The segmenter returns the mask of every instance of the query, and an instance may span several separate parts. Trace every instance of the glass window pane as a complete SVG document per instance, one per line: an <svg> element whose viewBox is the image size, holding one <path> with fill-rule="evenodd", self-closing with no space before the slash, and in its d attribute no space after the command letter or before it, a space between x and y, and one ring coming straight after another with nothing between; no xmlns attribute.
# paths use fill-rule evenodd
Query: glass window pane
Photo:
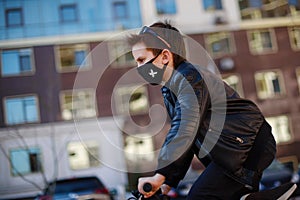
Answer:
<svg viewBox="0 0 300 200"><path fill-rule="evenodd" d="M37 103L36 99L33 95L29 97L11 98L7 98L5 101L5 112L6 120L7 124L11 125L18 124L36 122L38 121L39 117L38 118Z"/></svg>
<svg viewBox="0 0 300 200"><path fill-rule="evenodd" d="M24 148L12 150L10 151L11 169L13 175L26 174L30 173L39 172L42 170L41 164L41 160L40 153L41 155L40 149L36 147L31 147L33 148L25 149Z"/></svg>
<svg viewBox="0 0 300 200"><path fill-rule="evenodd" d="M62 71L74 71L78 70L79 67L88 67L89 64L87 54L88 56L88 45L84 44L75 44L77 45L70 44L72 45L62 45L58 47L57 48L57 55L59 58L58 60L60 61L59 66Z"/></svg>
<svg viewBox="0 0 300 200"><path fill-rule="evenodd" d="M135 64L135 62L131 52L126 52L129 48L127 43L123 41L119 40L113 40L109 42L109 53L110 59L113 63L112 64L113 67L130 67Z"/></svg>
<svg viewBox="0 0 300 200"><path fill-rule="evenodd" d="M1 53L1 65L2 69L1 70L2 75L20 75L24 73L31 72L33 69L31 61L32 54L32 50L30 49L17 49L15 50L3 50Z"/></svg>
<svg viewBox="0 0 300 200"><path fill-rule="evenodd" d="M175 14L177 12L176 9L176 4L175 0L156 0L156 5L157 13L160 14Z"/></svg>
<svg viewBox="0 0 300 200"><path fill-rule="evenodd" d="M77 18L76 5L65 5L61 6L61 21L64 22L70 22L77 21Z"/></svg>
<svg viewBox="0 0 300 200"><path fill-rule="evenodd" d="M255 31L250 31L248 32L249 44L250 51L254 54L260 54L271 53L275 51L277 47L276 43L275 36L272 31L273 30L259 30Z"/></svg>
<svg viewBox="0 0 300 200"><path fill-rule="evenodd" d="M218 57L226 55L231 54L234 52L235 46L234 48L234 43L232 37L232 35L228 33L223 33L219 32L221 33L215 33L207 35L205 38L206 47L210 54L211 55L214 57Z"/></svg>
<svg viewBox="0 0 300 200"><path fill-rule="evenodd" d="M3 50L2 53L2 75L7 75L18 74L20 73L19 60L19 54L17 50Z"/></svg>
<svg viewBox="0 0 300 200"><path fill-rule="evenodd" d="M83 141L79 142L70 142L67 147L70 168L74 170L85 169L92 167L94 167L99 166L100 162L99 161L99 146L97 142L93 141Z"/></svg>
<svg viewBox="0 0 300 200"><path fill-rule="evenodd" d="M263 0L265 1L259 0L239 0L239 3L242 19L250 19L267 18L288 17L292 15L299 15L298 11L300 10L299 0Z"/></svg>
<svg viewBox="0 0 300 200"><path fill-rule="evenodd" d="M27 122L33 122L38 121L37 113L37 109L35 108L37 108L36 101L34 97L27 97L25 98L24 99L24 103L25 117Z"/></svg>
<svg viewBox="0 0 300 200"><path fill-rule="evenodd" d="M70 120L74 118L72 117L81 118L86 118L95 117L97 112L96 111L96 107L95 96L92 91L86 90L84 91L75 91L71 92L71 91L62 92L62 99L61 104L62 112L62 116L64 120Z"/></svg>
<svg viewBox="0 0 300 200"><path fill-rule="evenodd" d="M75 51L75 65L78 66L85 66L84 60L86 56L86 52L82 50L78 51Z"/></svg>
<svg viewBox="0 0 300 200"><path fill-rule="evenodd" d="M277 96L281 96L285 93L283 88L283 79L282 74L278 71L268 71L264 72L257 72L255 75L256 86L257 86L258 97L263 99L268 98L272 98Z"/></svg>
<svg viewBox="0 0 300 200"><path fill-rule="evenodd" d="M6 11L6 20L7 26L21 26L23 22L22 21L22 9L20 8L16 8L18 9L10 9Z"/></svg>
<svg viewBox="0 0 300 200"><path fill-rule="evenodd" d="M233 74L229 75L223 75L223 80L231 87L241 96L243 96L243 90L241 78L237 75Z"/></svg>
<svg viewBox="0 0 300 200"><path fill-rule="evenodd" d="M115 2L113 3L114 17L117 19L122 19L127 17L127 6L126 2Z"/></svg>
<svg viewBox="0 0 300 200"><path fill-rule="evenodd" d="M22 101L19 99L7 99L5 102L6 119L8 124L12 125L15 124L19 124L25 122L25 118L24 114L23 105Z"/></svg>
<svg viewBox="0 0 300 200"><path fill-rule="evenodd" d="M203 0L204 9L207 10L221 10L222 8L222 4L221 0Z"/></svg>
<svg viewBox="0 0 300 200"><path fill-rule="evenodd" d="M123 87L117 88L115 95L115 103L117 111L120 114L128 115L133 114L139 114L147 112L149 107L149 102L147 92L147 90L145 86L138 87L136 86L125 86Z"/></svg>
<svg viewBox="0 0 300 200"><path fill-rule="evenodd" d="M131 136L127 136L125 140L125 145L124 149L126 158L127 160L136 164L141 160L148 161L153 161L154 157L154 153L153 149L154 149L152 137L150 135L146 134L136 134L138 135Z"/></svg>
<svg viewBox="0 0 300 200"><path fill-rule="evenodd" d="M289 125L289 121L288 117L283 115L284 116L268 117L266 119L270 124L272 128L272 132L274 136L277 143L286 142L287 142L292 139Z"/></svg>
<svg viewBox="0 0 300 200"><path fill-rule="evenodd" d="M21 54L20 59L20 70L23 71L30 71L31 66L30 61L30 57L28 55L24 55L22 56Z"/></svg>

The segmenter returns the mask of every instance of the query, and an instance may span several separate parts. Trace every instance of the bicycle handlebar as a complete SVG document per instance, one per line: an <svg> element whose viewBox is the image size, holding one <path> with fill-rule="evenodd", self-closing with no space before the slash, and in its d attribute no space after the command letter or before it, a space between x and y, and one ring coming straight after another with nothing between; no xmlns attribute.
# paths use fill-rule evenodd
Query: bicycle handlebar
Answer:
<svg viewBox="0 0 300 200"><path fill-rule="evenodd" d="M145 183L143 186L143 190L146 192L148 192L152 191L152 185L149 183Z"/></svg>
<svg viewBox="0 0 300 200"><path fill-rule="evenodd" d="M161 194L161 190L158 190L154 195L149 198L146 199L149 200L171 200L169 199L171 198L166 195ZM139 200L137 199L145 200L142 194L137 190L133 191L132 190L132 195L135 196L128 199L129 200ZM146 192L148 192L152 191L153 188L151 184L149 183L145 183L143 186L143 190Z"/></svg>

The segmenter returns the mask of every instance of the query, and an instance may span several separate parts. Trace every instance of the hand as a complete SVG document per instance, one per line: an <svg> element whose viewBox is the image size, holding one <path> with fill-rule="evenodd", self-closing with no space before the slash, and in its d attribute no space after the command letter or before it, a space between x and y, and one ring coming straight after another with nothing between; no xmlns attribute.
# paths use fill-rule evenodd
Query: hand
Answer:
<svg viewBox="0 0 300 200"><path fill-rule="evenodd" d="M148 198L152 196L158 190L165 180L165 177L163 175L159 174L155 174L155 175L151 177L147 177L139 178L138 189L141 194L146 198ZM143 187L145 183L150 183L152 186L152 190L149 192L145 192L143 189Z"/></svg>
<svg viewBox="0 0 300 200"><path fill-rule="evenodd" d="M172 188L168 185L164 184L159 188L161 188L162 194L167 195L171 189Z"/></svg>

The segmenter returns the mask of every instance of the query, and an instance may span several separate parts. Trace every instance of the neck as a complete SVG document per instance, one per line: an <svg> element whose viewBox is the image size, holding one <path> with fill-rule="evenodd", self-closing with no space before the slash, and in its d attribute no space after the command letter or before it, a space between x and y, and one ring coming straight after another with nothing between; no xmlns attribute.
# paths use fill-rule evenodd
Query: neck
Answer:
<svg viewBox="0 0 300 200"><path fill-rule="evenodd" d="M166 68L165 73L164 71L163 82L167 83L166 82L171 78L174 68L173 66L169 66L169 64Z"/></svg>

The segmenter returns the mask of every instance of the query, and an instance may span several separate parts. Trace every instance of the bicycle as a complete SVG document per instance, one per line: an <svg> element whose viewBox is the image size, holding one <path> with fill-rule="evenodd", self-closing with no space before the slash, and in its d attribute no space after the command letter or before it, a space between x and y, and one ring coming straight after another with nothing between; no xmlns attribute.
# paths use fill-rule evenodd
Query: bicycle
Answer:
<svg viewBox="0 0 300 200"><path fill-rule="evenodd" d="M295 183L289 182L269 190L265 190L247 194L243 196L242 196L240 200L288 200L295 190L296 190L297 186ZM149 198L145 199L141 193L138 193L140 192L136 190L131 193L135 197L131 197L127 200L170 200L170 197L161 193L161 190L158 190L154 195ZM150 192L152 189L152 185L149 183L145 183L142 189L146 192Z"/></svg>

